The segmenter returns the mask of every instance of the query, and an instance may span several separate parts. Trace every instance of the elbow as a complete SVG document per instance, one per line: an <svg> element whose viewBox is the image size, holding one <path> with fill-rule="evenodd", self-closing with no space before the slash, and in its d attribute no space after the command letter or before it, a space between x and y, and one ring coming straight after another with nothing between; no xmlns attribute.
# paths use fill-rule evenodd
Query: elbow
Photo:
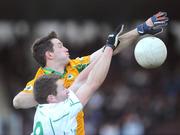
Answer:
<svg viewBox="0 0 180 135"><path fill-rule="evenodd" d="M13 100L13 106L15 109L19 109L20 107L20 102L17 96L15 96Z"/></svg>
<svg viewBox="0 0 180 135"><path fill-rule="evenodd" d="M13 107L17 109L26 109L31 108L37 105L37 103L34 99L33 95L28 93L29 94L22 92L21 92L15 96L13 100Z"/></svg>

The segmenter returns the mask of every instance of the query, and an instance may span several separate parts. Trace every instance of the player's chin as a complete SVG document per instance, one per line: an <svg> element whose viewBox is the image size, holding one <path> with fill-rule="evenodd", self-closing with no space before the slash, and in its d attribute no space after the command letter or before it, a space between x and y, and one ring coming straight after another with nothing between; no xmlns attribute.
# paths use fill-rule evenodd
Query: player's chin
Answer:
<svg viewBox="0 0 180 135"><path fill-rule="evenodd" d="M64 63L67 64L69 63L70 59L71 58L67 57L63 59Z"/></svg>
<svg viewBox="0 0 180 135"><path fill-rule="evenodd" d="M70 56L67 57L68 61L70 60Z"/></svg>
<svg viewBox="0 0 180 135"><path fill-rule="evenodd" d="M69 55L65 55L65 59L70 59L70 55L68 54Z"/></svg>

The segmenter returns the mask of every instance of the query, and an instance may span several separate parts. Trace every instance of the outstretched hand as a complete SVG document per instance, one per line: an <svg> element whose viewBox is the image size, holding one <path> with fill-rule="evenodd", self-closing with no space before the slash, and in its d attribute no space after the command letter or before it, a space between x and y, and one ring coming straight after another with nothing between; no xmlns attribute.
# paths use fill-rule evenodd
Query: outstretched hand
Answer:
<svg viewBox="0 0 180 135"><path fill-rule="evenodd" d="M163 28L167 26L169 18L167 17L167 13L165 12L158 12L158 13L149 18L147 21L142 24L138 25L137 28L138 32L140 35L149 34L155 35L160 33L163 32Z"/></svg>

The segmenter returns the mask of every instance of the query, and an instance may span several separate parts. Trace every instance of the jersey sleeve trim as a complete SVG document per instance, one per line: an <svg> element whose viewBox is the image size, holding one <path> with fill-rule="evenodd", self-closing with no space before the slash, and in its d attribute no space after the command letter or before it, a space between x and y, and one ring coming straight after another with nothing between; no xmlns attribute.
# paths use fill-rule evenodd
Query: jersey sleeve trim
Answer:
<svg viewBox="0 0 180 135"><path fill-rule="evenodd" d="M69 113L66 114L59 118L55 120L52 121L55 122L56 122L60 120L69 115Z"/></svg>

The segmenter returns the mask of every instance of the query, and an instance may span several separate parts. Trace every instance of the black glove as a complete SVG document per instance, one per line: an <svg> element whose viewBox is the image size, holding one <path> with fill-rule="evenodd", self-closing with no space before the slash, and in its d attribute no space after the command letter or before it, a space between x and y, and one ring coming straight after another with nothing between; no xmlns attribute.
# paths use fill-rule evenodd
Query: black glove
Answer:
<svg viewBox="0 0 180 135"><path fill-rule="evenodd" d="M158 12L158 13L149 18L147 21L142 24L141 24L137 26L137 30L140 35L149 34L155 35L160 33L163 32L163 27L167 26L168 22L169 18L168 20L167 13L165 12ZM150 24L150 20L151 22L153 24Z"/></svg>
<svg viewBox="0 0 180 135"><path fill-rule="evenodd" d="M114 50L115 50L117 46L118 46L120 42L118 38L119 38L120 35L123 31L124 25L120 25L116 28L115 32L112 33L108 35L108 39L107 39L105 47L108 46L112 48Z"/></svg>

